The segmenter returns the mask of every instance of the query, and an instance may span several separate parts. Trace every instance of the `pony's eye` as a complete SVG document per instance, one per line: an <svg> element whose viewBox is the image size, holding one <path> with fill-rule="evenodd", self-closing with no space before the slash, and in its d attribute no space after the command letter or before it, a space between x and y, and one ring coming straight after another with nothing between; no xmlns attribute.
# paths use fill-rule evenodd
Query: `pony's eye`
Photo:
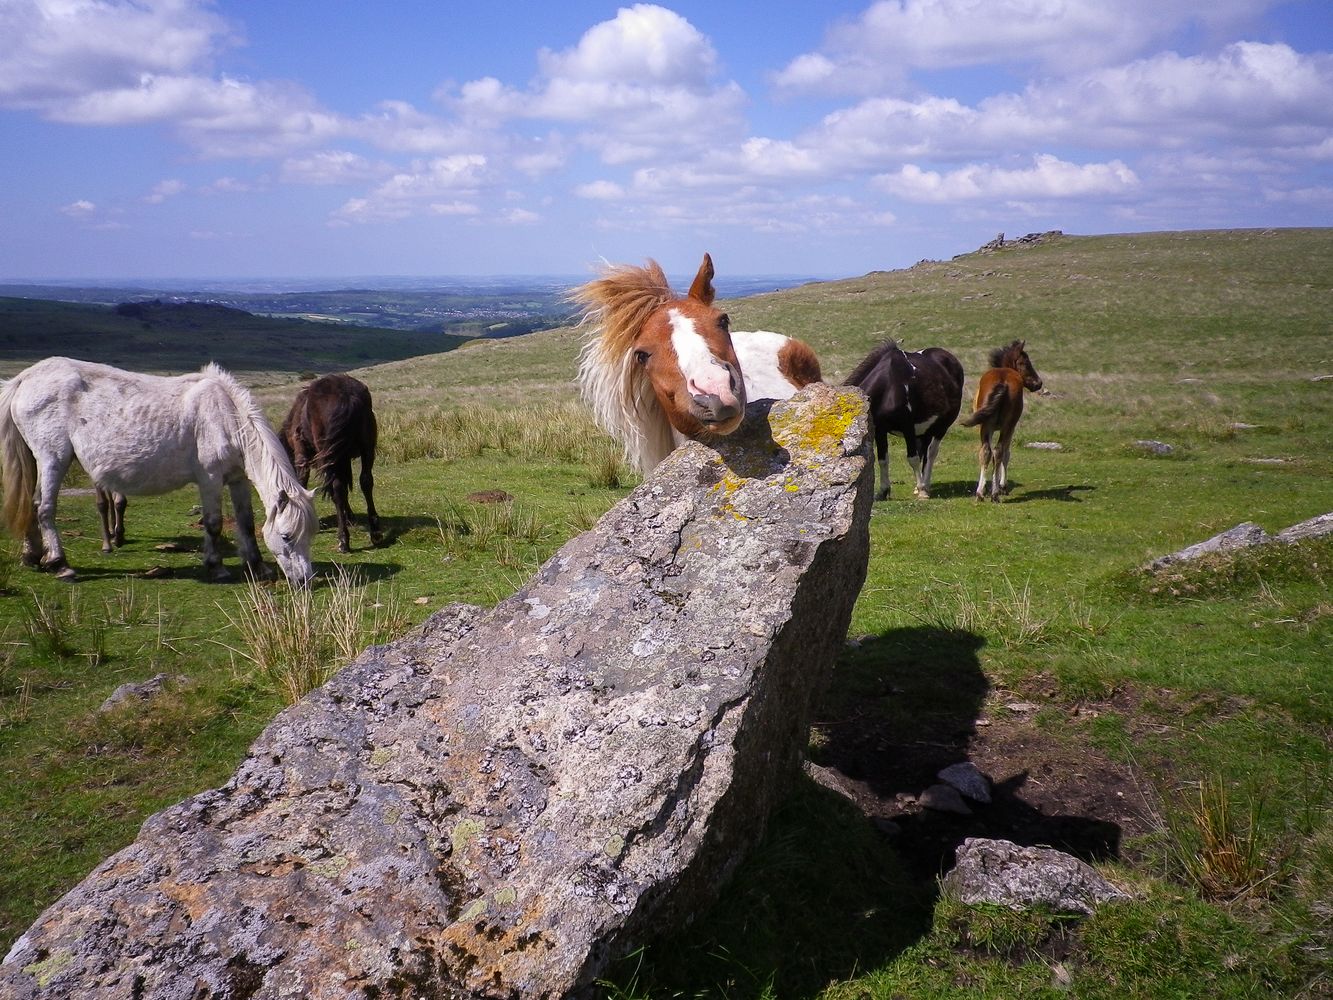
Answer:
<svg viewBox="0 0 1333 1000"><path fill-rule="evenodd" d="M646 365L650 357L649 352L642 350L635 350L635 359L638 364L642 365Z"/></svg>
<svg viewBox="0 0 1333 1000"><path fill-rule="evenodd" d="M284 543L290 545L292 541L293 536L289 533L282 533L281 537Z"/></svg>
<svg viewBox="0 0 1333 1000"><path fill-rule="evenodd" d="M722 313L718 319L718 325L725 331L729 332L730 326L730 320L728 314Z"/></svg>

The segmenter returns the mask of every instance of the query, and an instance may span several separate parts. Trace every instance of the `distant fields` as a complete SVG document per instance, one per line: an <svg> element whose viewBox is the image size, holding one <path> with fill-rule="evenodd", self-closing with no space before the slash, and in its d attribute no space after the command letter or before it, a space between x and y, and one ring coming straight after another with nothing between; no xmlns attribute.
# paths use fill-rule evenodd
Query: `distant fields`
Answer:
<svg viewBox="0 0 1333 1000"><path fill-rule="evenodd" d="M855 784L897 831L809 781L799 787L712 911L612 970L610 997L971 998L1319 997L1333 993L1333 652L1333 540L1244 554L1154 577L1139 571L1146 561L1251 519L1271 532L1333 509L1333 289L1333 229L1076 236L724 302L736 329L772 328L807 340L834 381L883 338L953 349L968 372L967 403L990 347L1022 337L1047 389L1028 399L1010 471L1014 492L1003 504L974 503L976 434L955 428L942 442L932 501L913 501L901 442L892 442L893 498L874 507L870 569L830 691L817 709L807 755ZM227 778L282 699L258 677L230 620L246 588L202 582L192 493L130 500L126 549L101 557L91 496L62 497L60 526L81 581L71 587L18 566L11 544L0 568L0 952L48 904L133 836L146 814ZM582 333L571 326L367 365L329 331L254 323L232 362L278 421L306 371L349 366L372 387L382 426L376 497L390 539L377 549L355 528L350 556L335 555L330 504L313 551L318 570L358 572L368 619L404 630L450 600L491 604L513 592L542 561L629 491L635 482L577 400L573 380ZM1032 837L1050 844L1074 828L1104 834L1097 867L1135 898L1081 923L968 908L939 895L937 854L1001 816L1023 819ZM20 331L69 329L73 347L118 344L115 364L187 370L234 338L183 326L98 333L32 306L26 325L0 325L0 375L22 368ZM1006 789L994 811L928 823L909 804L940 763L972 758ZM96 710L115 685L162 672L193 678L158 702L107 716ZM1202 869L1228 852L1248 859L1228 882ZM497 489L515 498L499 509L468 496ZM1150 438L1173 446L1160 457L1135 444ZM370 332L367 351L393 331Z"/></svg>

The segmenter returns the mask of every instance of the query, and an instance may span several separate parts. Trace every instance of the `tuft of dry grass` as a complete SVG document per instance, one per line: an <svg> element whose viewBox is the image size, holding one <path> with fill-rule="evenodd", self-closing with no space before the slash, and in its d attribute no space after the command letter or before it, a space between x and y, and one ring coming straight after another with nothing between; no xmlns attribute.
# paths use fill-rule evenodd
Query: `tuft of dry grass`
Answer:
<svg viewBox="0 0 1333 1000"><path fill-rule="evenodd" d="M240 634L244 648L228 647L232 652L251 662L260 685L277 693L289 705L321 685L369 645L387 640L403 628L407 617L394 594L384 595L377 584L373 594L351 573L340 567L318 594L313 588L279 589L251 579L234 612L219 606L229 623Z"/></svg>
<svg viewBox="0 0 1333 1000"><path fill-rule="evenodd" d="M1207 899L1229 900L1253 893L1268 882L1275 873L1275 862L1266 848L1262 799L1254 798L1245 808L1238 807L1224 782L1215 776L1200 781L1194 800L1169 823L1174 860L1185 878Z"/></svg>

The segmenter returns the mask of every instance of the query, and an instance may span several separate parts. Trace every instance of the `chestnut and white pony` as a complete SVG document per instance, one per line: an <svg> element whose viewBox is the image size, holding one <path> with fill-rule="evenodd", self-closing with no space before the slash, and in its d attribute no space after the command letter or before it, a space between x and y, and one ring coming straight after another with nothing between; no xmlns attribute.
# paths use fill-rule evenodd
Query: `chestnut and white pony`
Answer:
<svg viewBox="0 0 1333 1000"><path fill-rule="evenodd" d="M608 264L602 276L575 289L570 297L588 311L584 321L593 324L580 358L578 383L600 426L623 444L627 461L644 475L685 440L730 434L740 425L747 402L762 399L787 399L804 385L822 380L819 363L811 348L798 340L767 331L730 331L728 315L714 307L713 262L707 253L686 297L673 293L660 266L650 259L645 267Z"/></svg>
<svg viewBox="0 0 1333 1000"><path fill-rule="evenodd" d="M0 390L0 474L3 478L3 520L10 533L23 539L22 561L56 571L62 579L74 579L74 571L67 565L54 517L60 484L75 457L99 488L119 494L148 495L165 493L195 481L203 510L205 571L211 580L227 579L217 545L222 525L221 492L226 485L232 497L240 553L253 576L269 575L256 545L250 486L252 480L264 504L263 538L292 584L307 585L313 573L308 550L316 525L312 494L302 487L277 437L248 392L230 375L212 363L199 372L170 378L136 373L98 364L53 356L24 369Z"/></svg>

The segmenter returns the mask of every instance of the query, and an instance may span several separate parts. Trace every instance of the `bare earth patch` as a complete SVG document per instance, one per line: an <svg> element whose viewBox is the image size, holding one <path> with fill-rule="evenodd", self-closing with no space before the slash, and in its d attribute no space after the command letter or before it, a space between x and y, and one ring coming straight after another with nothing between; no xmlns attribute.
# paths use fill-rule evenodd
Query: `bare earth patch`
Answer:
<svg viewBox="0 0 1333 1000"><path fill-rule="evenodd" d="M1038 678L1032 691L989 690L971 719L958 718L952 728L924 725L897 732L877 714L856 711L838 720L822 722L816 742L824 744L812 776L852 799L861 811L881 828L917 877L929 878L943 873L953 866L955 849L967 837L1006 839L1025 846L1051 846L1092 862L1120 859L1126 841L1153 831L1159 809L1128 766L1109 759L1090 742L1079 722L1108 711L1132 718L1138 698L1120 692L1102 703L1058 704ZM969 760L991 781L991 803L964 800L969 815L926 807L921 794L939 782L939 770ZM1063 716L1053 724L1050 718L1052 708Z"/></svg>

